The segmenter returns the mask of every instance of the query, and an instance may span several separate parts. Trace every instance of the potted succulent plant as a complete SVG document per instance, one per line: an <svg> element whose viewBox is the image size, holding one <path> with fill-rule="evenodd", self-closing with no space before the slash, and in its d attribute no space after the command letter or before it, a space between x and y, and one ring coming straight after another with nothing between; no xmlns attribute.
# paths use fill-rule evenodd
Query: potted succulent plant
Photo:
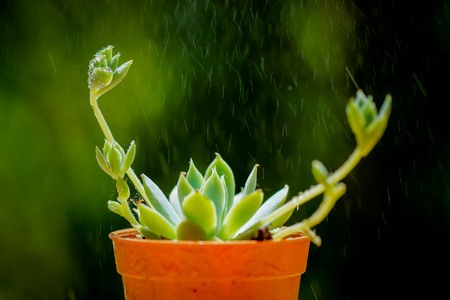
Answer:
<svg viewBox="0 0 450 300"><path fill-rule="evenodd" d="M102 151L96 146L96 158L101 168L116 181L118 196L117 201L108 201L109 209L127 219L133 228L111 232L118 272L122 275L126 299L297 299L301 275L305 270L310 241L320 246L321 241L312 228L323 220L346 190L346 186L341 181L375 146L385 131L391 110L391 96L387 95L379 113L371 96L367 96L360 90L348 103L346 110L348 121L357 143L356 147L345 163L333 173L328 172L322 163L316 160L312 161L312 172L317 184L287 201L288 186L283 187L264 202L264 193L256 187L258 164L254 167L242 189L235 195L236 186L232 170L218 153L203 175L197 169L191 159L187 173L181 172L177 183L168 196L145 174L139 179L131 167L136 153L136 145L133 141L126 152L115 140L97 104L98 98L115 86L125 77L133 61L129 61L119 66L119 54L112 56L113 46L108 46L95 54L89 65L90 103L106 139ZM291 226L283 226L297 207L323 193L323 199L317 210L308 218ZM139 193L139 199L136 203L130 200L130 181Z"/></svg>

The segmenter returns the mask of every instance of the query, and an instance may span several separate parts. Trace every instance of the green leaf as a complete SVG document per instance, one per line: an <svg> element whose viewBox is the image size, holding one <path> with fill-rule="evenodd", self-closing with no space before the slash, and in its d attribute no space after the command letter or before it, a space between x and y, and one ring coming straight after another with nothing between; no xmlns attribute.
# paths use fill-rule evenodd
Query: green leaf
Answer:
<svg viewBox="0 0 450 300"><path fill-rule="evenodd" d="M366 156L375 146L381 138L386 130L390 115L391 111L392 99L390 95L387 95L378 115L376 117L372 122L366 129L364 139L360 146L361 151L363 156Z"/></svg>
<svg viewBox="0 0 450 300"><path fill-rule="evenodd" d="M216 209L214 203L208 198L201 194L198 190L194 190L187 196L182 204L182 209L185 216L189 220L193 222L202 227L206 234L209 239L214 235L217 225Z"/></svg>
<svg viewBox="0 0 450 300"><path fill-rule="evenodd" d="M291 209L282 214L273 220L270 224L270 229L276 228L280 228L281 227L286 223L293 213L295 209L295 207Z"/></svg>
<svg viewBox="0 0 450 300"><path fill-rule="evenodd" d="M243 195L244 197L254 192L256 188L257 176L257 167L259 167L260 166L256 164L252 170L245 184L243 191Z"/></svg>
<svg viewBox="0 0 450 300"><path fill-rule="evenodd" d="M361 135L364 130L365 126L365 121L364 117L360 113L359 109L353 98L348 102L346 109L347 119L349 123L349 125L352 131L357 139L360 138Z"/></svg>
<svg viewBox="0 0 450 300"><path fill-rule="evenodd" d="M240 192L234 196L233 203L233 205L235 205L241 201L243 197L243 190L240 191L242 192Z"/></svg>
<svg viewBox="0 0 450 300"><path fill-rule="evenodd" d="M119 200L123 201L128 199L130 196L130 190L128 185L123 178L119 177L116 180L116 188L118 192L119 196Z"/></svg>
<svg viewBox="0 0 450 300"><path fill-rule="evenodd" d="M187 173L186 178L190 185L195 189L200 189L202 185L203 181L203 177L201 174L197 169L194 164L192 159L191 158L189 169Z"/></svg>
<svg viewBox="0 0 450 300"><path fill-rule="evenodd" d="M245 225L241 227L235 235L235 237L243 233L262 221L262 219L284 203L286 199L288 192L289 188L287 185L282 189L280 190L271 197L264 202L261 206ZM260 227L261 226L257 226L256 229ZM291 213L292 215L292 210Z"/></svg>
<svg viewBox="0 0 450 300"><path fill-rule="evenodd" d="M110 46L105 47L99 51L97 52L96 56L104 56L106 60L107 61L111 60L112 56L112 51L114 47L112 45L108 45Z"/></svg>
<svg viewBox="0 0 450 300"><path fill-rule="evenodd" d="M212 174L212 170L215 166L218 176L224 176L225 181L226 185L227 195L227 203L225 208L227 212L232 207L235 190L235 182L234 175L231 168L229 166L222 158L217 152L216 157L213 162L209 165L207 169L204 177L205 179L209 178Z"/></svg>
<svg viewBox="0 0 450 300"><path fill-rule="evenodd" d="M313 160L312 165L312 173L317 183L321 183L325 185L327 184L327 180L329 173L325 166L324 167L323 163L317 160Z"/></svg>
<svg viewBox="0 0 450 300"><path fill-rule="evenodd" d="M118 67L113 73L113 76L111 81L108 85L103 87L96 90L96 96L99 97L103 94L110 90L123 80L127 74L133 61L131 60Z"/></svg>
<svg viewBox="0 0 450 300"><path fill-rule="evenodd" d="M177 186L175 186L169 195L169 201L177 214L180 218L181 220L184 216L181 208L180 202L178 198Z"/></svg>
<svg viewBox="0 0 450 300"><path fill-rule="evenodd" d="M175 228L172 223L167 220L163 215L147 206L139 202L138 207L140 219L144 226L148 227L151 231L160 236L170 239L177 239Z"/></svg>
<svg viewBox="0 0 450 300"><path fill-rule="evenodd" d="M184 173L182 173L184 172L180 173L180 176L176 186L177 190L178 199L180 208L186 196L188 196L194 189L191 185L187 180Z"/></svg>
<svg viewBox="0 0 450 300"><path fill-rule="evenodd" d="M203 240L207 240L207 235L206 233L201 226L189 220L186 220L179 223L176 229L176 233L178 238L178 240L188 240L192 241Z"/></svg>
<svg viewBox="0 0 450 300"><path fill-rule="evenodd" d="M110 67L98 67L93 69L93 70L90 74L88 80L88 84L90 89L97 89L105 87L109 85L113 79L114 74Z"/></svg>
<svg viewBox="0 0 450 300"><path fill-rule="evenodd" d="M136 145L134 141L132 141L129 148L128 147L127 153L123 156L125 156L122 165L121 170L122 176L126 173L131 166L135 158L136 150Z"/></svg>
<svg viewBox="0 0 450 300"><path fill-rule="evenodd" d="M263 192L260 190L256 190L255 192L243 198L240 202L233 206L227 214L224 221L220 231L217 235L220 239L225 240L230 240L235 234L255 213L261 205L263 198Z"/></svg>
<svg viewBox="0 0 450 300"><path fill-rule="evenodd" d="M108 164L114 174L118 175L120 174L123 158L122 153L121 155L120 147L119 145L115 143L107 154L107 158Z"/></svg>
<svg viewBox="0 0 450 300"><path fill-rule="evenodd" d="M204 184L201 191L203 195L212 200L215 205L217 216L218 223L221 223L223 218L224 210L226 203L226 199L227 195L226 192L226 188L223 182L219 177L214 167L212 174L207 180Z"/></svg>
<svg viewBox="0 0 450 300"><path fill-rule="evenodd" d="M118 64L120 56L120 53L118 53L113 57L112 57L108 64L108 65L113 71L117 69Z"/></svg>
<svg viewBox="0 0 450 300"><path fill-rule="evenodd" d="M161 239L161 236L158 235L151 231L148 227L142 226L139 231L146 239L159 240Z"/></svg>
<svg viewBox="0 0 450 300"><path fill-rule="evenodd" d="M377 111L375 103L373 103L371 98L370 98L369 102L367 102L363 110L363 114L365 119L365 122L366 126L370 124L376 116L377 115Z"/></svg>
<svg viewBox="0 0 450 300"><path fill-rule="evenodd" d="M105 159L103 155L98 147L97 146L95 150L96 152L96 158L100 166L104 172L105 172L114 179L115 179L118 177L117 175L113 173Z"/></svg>
<svg viewBox="0 0 450 300"><path fill-rule="evenodd" d="M106 138L105 141L103 148L103 154L105 155L109 152L112 147L111 142L110 144Z"/></svg>
<svg viewBox="0 0 450 300"><path fill-rule="evenodd" d="M108 201L108 208L113 212L121 216L123 216L123 209L121 203L120 203L116 201L110 201L112 200Z"/></svg>
<svg viewBox="0 0 450 300"><path fill-rule="evenodd" d="M140 177L142 177L145 191L150 201L155 209L168 220L174 225L178 224L181 220L177 213L176 213L174 209L167 198L157 185L149 178L144 174Z"/></svg>

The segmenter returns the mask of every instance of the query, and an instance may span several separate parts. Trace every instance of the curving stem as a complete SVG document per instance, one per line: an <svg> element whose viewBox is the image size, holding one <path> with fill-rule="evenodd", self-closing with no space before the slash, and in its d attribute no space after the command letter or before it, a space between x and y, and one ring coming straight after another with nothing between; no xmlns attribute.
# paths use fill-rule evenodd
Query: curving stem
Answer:
<svg viewBox="0 0 450 300"><path fill-rule="evenodd" d="M262 220L262 226L269 225L272 221L276 219L280 216L297 207L305 203L321 194L325 191L325 185L320 183L313 186L309 189L292 198L291 200L280 207L267 216ZM352 171L362 158L361 150L357 146L349 157L342 166L329 176L327 180L329 184L336 183L343 179Z"/></svg>
<svg viewBox="0 0 450 300"><path fill-rule="evenodd" d="M96 93L95 90L91 90L90 95L90 103L94 111L94 113L103 132L105 136L109 143L113 143L114 139L112 134L98 106L97 101L99 97ZM149 206L154 209L154 207L147 196L144 188L142 184L131 167L126 171L126 173L138 191L144 199Z"/></svg>

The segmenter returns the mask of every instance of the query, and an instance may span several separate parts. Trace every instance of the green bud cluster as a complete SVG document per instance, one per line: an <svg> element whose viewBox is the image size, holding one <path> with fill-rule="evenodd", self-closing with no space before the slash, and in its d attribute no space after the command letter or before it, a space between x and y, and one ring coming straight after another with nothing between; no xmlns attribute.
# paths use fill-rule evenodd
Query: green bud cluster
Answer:
<svg viewBox="0 0 450 300"><path fill-rule="evenodd" d="M352 131L355 135L358 146L362 152L362 155L365 156L369 153L380 139L386 129L391 110L392 99L390 95L387 95L379 113L378 112L372 96L366 96L362 90L358 90L355 98L351 98L346 109L347 118Z"/></svg>
<svg viewBox="0 0 450 300"><path fill-rule="evenodd" d="M123 178L125 174L131 166L134 160L136 152L136 146L133 140L131 144L126 153L120 145L114 141L111 143L106 140L102 151L96 146L96 158L101 168L110 176L114 179Z"/></svg>
<svg viewBox="0 0 450 300"><path fill-rule="evenodd" d="M97 52L92 59L89 64L88 79L88 85L91 90L95 90L98 97L108 91L119 83L126 75L132 63L131 60L118 67L120 52L113 56L112 55L113 46L108 46Z"/></svg>

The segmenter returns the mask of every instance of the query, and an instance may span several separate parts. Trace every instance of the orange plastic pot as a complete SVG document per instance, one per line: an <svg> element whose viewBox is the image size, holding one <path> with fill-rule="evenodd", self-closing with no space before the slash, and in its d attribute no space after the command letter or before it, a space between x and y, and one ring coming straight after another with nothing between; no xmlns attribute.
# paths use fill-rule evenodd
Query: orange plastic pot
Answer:
<svg viewBox="0 0 450 300"><path fill-rule="evenodd" d="M301 274L305 273L310 240L304 236L300 236L279 241L236 241L228 242L194 241L146 240L136 238L137 232L133 229L126 229L113 232L108 236L113 240L114 251L118 273L122 275L125 295L125 299L130 300L142 299L175 300L179 299L188 300L194 299L213 300L249 300L253 299L262 300L292 300L297 299Z"/></svg>

